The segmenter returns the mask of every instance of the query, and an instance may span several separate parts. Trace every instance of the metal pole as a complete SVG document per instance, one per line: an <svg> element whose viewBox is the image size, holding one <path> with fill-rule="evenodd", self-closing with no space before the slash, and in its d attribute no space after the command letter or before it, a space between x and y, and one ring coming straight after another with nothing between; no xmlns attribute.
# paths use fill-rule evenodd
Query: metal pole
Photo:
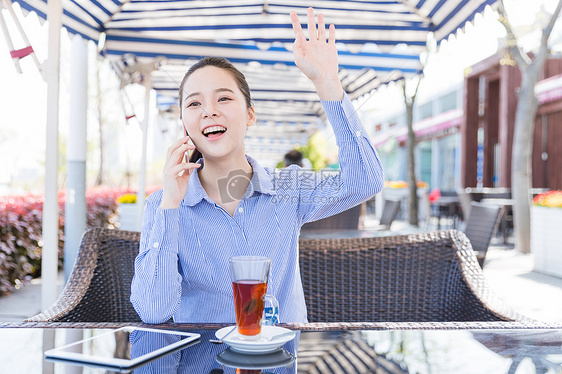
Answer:
<svg viewBox="0 0 562 374"><path fill-rule="evenodd" d="M151 87L150 80L144 83L146 84L145 101L145 111L142 123L143 138L142 145L141 166L139 176L139 188L137 192L137 205L138 213L137 230L140 231L142 226L142 216L144 211L144 207L146 184L146 171L147 149L147 145L150 105L150 91Z"/></svg>
<svg viewBox="0 0 562 374"><path fill-rule="evenodd" d="M47 9L49 26L48 56L46 77L47 83L47 118L46 141L45 192L43 207L42 233L43 237L42 265L42 280L41 306L44 311L53 304L57 297L57 269L58 237L59 221L57 191L58 167L58 133L59 111L59 86L60 64L60 32L62 25L62 5L61 0L49 0ZM54 345L54 339L44 338L43 343L43 349L48 349ZM53 365L44 365L44 373L51 373L54 369Z"/></svg>
<svg viewBox="0 0 562 374"><path fill-rule="evenodd" d="M71 53L70 117L67 156L67 195L65 209L65 239L64 262L65 282L68 280L76 259L82 236L86 229L87 221L86 192L87 119L88 61L88 52L87 43L77 35L72 38Z"/></svg>

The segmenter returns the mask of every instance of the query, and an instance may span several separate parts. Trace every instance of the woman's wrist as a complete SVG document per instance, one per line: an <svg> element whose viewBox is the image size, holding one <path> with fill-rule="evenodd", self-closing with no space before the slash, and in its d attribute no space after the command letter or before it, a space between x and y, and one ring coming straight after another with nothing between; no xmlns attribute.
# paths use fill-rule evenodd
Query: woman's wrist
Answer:
<svg viewBox="0 0 562 374"><path fill-rule="evenodd" d="M313 82L317 93L321 101L339 101L343 99L344 92L343 88L338 78L333 80L320 80L316 82Z"/></svg>

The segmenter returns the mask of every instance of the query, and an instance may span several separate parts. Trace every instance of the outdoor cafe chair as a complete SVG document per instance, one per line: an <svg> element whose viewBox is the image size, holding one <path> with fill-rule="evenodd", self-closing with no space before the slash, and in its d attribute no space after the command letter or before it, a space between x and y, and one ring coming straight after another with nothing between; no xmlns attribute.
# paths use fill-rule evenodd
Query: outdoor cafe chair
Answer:
<svg viewBox="0 0 562 374"><path fill-rule="evenodd" d="M503 213L503 208L497 205L474 202L471 202L470 214L465 227L464 232L470 241L472 248L476 252L476 256L481 267L483 268L484 266L485 259L492 236L498 227Z"/></svg>
<svg viewBox="0 0 562 374"><path fill-rule="evenodd" d="M301 231L312 230L329 230L352 229L356 230L360 228L361 219L364 209L364 204L360 204L335 215L311 222L307 223L302 226Z"/></svg>
<svg viewBox="0 0 562 374"><path fill-rule="evenodd" d="M45 311L25 321L31 322L142 322L129 300L131 284L134 271L134 260L139 250L140 233L121 230L114 230L102 228L93 228L84 233L79 252L69 279L56 303Z"/></svg>
<svg viewBox="0 0 562 374"><path fill-rule="evenodd" d="M488 286L468 239L462 232L454 230L395 236L344 239L301 239L299 244L301 276L307 305L309 322L457 322L480 321L529 321L503 304Z"/></svg>
<svg viewBox="0 0 562 374"><path fill-rule="evenodd" d="M467 237L459 231L452 230L438 232L386 237L342 239L300 239L300 269L310 322L353 322L402 321L406 322L445 321L455 322L474 321L512 321L525 319L501 303L488 287ZM94 227L84 234L77 260L70 277L61 295L52 307L42 313L30 318L25 322L141 322L129 300L134 261L139 249L140 233Z"/></svg>
<svg viewBox="0 0 562 374"><path fill-rule="evenodd" d="M383 209L380 220L379 225L385 230L390 230L392 224L396 218L399 211L400 210L401 200L397 200L385 199Z"/></svg>

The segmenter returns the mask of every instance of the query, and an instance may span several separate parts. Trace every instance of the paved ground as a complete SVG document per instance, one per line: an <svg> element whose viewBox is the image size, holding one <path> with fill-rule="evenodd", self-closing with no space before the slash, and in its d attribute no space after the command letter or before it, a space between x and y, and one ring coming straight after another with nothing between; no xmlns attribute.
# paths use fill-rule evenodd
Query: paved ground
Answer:
<svg viewBox="0 0 562 374"><path fill-rule="evenodd" d="M541 321L556 322L562 323L562 278L550 276L533 271L534 261L532 253L525 255L515 251L512 246L505 246L496 244L499 240L495 240L486 257L486 262L484 266L484 273L491 287L507 305L524 315Z"/></svg>
<svg viewBox="0 0 562 374"><path fill-rule="evenodd" d="M562 322L562 279L538 273L533 271L533 256L519 253L514 250L512 243L505 246L498 239L494 238L488 253L484 269L484 273L491 287L504 302L520 313L538 320L552 322ZM40 295L41 279L35 279L30 286L23 287L9 296L0 297L0 321L21 321L40 312ZM393 231L400 232L407 228L405 222L394 222ZM63 274L59 273L59 289L62 290L63 280Z"/></svg>

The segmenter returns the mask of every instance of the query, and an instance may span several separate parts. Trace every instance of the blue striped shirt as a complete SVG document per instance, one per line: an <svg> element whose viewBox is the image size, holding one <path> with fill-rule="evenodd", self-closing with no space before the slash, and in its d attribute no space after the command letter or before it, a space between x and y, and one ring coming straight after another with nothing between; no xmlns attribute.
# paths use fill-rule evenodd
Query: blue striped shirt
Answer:
<svg viewBox="0 0 562 374"><path fill-rule="evenodd" d="M272 258L267 293L276 297L280 305L279 322L307 322L307 315L299 268L298 239L302 224L337 214L365 201L382 189L384 178L381 163L360 121L348 96L344 95L343 101L323 101L322 105L333 128L339 150L340 171L332 173L312 173L294 165L281 171L262 168L252 157L247 158L253 170L250 186L232 216L208 197L199 179L197 169L190 178L187 192L178 209L160 209L162 189L147 197L142 229L139 253L135 261L135 272L131 289L131 302L142 320L147 323L162 323L173 317L175 322L190 323L234 323L235 317L232 284L230 278L228 258L238 255L258 255Z"/></svg>

